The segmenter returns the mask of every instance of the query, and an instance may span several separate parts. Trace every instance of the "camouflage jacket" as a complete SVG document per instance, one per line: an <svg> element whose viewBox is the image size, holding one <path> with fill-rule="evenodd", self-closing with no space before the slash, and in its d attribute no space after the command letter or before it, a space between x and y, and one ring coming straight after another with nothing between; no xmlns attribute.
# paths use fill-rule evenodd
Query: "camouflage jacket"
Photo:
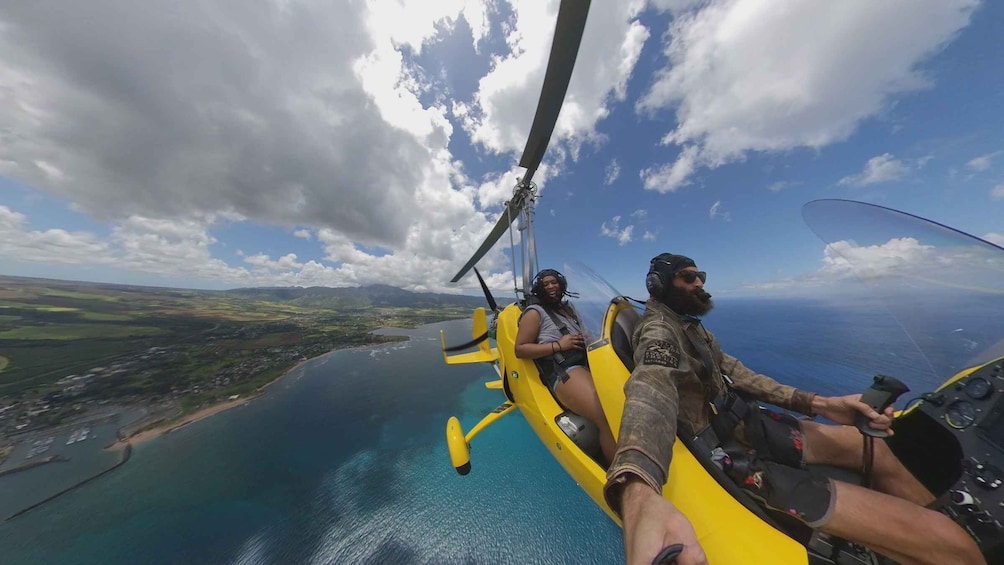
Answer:
<svg viewBox="0 0 1004 565"><path fill-rule="evenodd" d="M661 302L650 299L632 338L635 367L624 389L626 397L615 458L608 471L605 497L611 508L619 512L619 486L624 484L628 474L635 474L659 493L666 481L679 421L690 429L684 429L684 433L696 433L708 425L711 412L709 402L726 391L722 371L731 377L734 387L758 400L809 415L813 394L798 390L748 369L737 359L723 352L714 336L703 327L698 319L677 314ZM691 338L707 345L713 367L707 367ZM736 431L737 440L744 437L741 425Z"/></svg>

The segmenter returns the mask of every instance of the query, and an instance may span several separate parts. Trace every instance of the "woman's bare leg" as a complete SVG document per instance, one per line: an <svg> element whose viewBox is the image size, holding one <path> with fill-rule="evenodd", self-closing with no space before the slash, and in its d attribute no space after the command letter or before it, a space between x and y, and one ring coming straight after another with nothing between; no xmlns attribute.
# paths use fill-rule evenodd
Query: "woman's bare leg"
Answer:
<svg viewBox="0 0 1004 565"><path fill-rule="evenodd" d="M616 450L616 445L595 389L590 372L583 368L573 368L569 373L569 378L566 382L558 384L555 388L555 393L561 403L574 412L583 416L596 425L599 430L599 436L601 448L606 466L611 461Z"/></svg>

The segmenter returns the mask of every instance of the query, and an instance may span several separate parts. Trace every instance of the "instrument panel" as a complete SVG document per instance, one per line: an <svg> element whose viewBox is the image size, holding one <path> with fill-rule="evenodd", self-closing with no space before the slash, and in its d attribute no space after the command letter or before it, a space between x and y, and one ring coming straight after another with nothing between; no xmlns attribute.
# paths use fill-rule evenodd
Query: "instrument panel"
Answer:
<svg viewBox="0 0 1004 565"><path fill-rule="evenodd" d="M941 391L924 395L919 409L950 431L961 447L963 456L959 478L951 488L940 496L941 510L967 530L977 541L985 554L1004 551L1004 487L1004 422L1004 362L999 361L983 367Z"/></svg>

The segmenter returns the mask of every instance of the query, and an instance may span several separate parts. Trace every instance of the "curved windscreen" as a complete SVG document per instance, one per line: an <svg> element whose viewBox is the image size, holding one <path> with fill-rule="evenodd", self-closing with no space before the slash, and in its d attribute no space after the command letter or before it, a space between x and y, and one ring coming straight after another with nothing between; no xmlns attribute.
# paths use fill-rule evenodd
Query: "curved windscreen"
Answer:
<svg viewBox="0 0 1004 565"><path fill-rule="evenodd" d="M564 274L568 282L568 289L579 297L570 299L580 314L590 335L587 340L587 344L601 336L602 321L610 301L621 294L591 268L580 262L564 263Z"/></svg>
<svg viewBox="0 0 1004 565"><path fill-rule="evenodd" d="M814 233L827 243L824 272L836 288L847 289L864 284L869 293L890 311L927 360L933 373L944 380L965 369L986 363L1004 355L1004 249L963 232L908 214L879 206L846 200L816 200L803 206L803 217Z"/></svg>

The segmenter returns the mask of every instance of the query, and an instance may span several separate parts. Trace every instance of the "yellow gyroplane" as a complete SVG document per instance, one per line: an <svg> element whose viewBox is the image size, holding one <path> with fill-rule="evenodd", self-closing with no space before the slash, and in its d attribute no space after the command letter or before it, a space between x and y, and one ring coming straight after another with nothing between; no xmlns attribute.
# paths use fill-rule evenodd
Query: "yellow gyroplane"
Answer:
<svg viewBox="0 0 1004 565"><path fill-rule="evenodd" d="M940 388L911 400L909 409L898 413L891 447L912 472L939 497L938 507L974 535L990 563L1004 563L1004 466L1004 347L1000 321L1004 319L1004 249L942 225L890 209L851 201L825 200L807 203L802 215L813 230L862 274L921 350L926 367L916 367L918 374L949 378ZM532 179L544 154L565 95L588 12L589 1L566 0L561 3L551 53L534 121L519 166L526 169L492 232L451 282L462 279L517 220L521 238L511 251L521 261L522 287L515 287L516 301L499 308L481 275L474 269L489 306L474 311L471 342L449 348L441 335L444 359L447 364L485 363L493 367L498 378L485 384L505 395L502 403L466 433L455 416L447 422L447 441L452 464L462 476L472 471L469 447L475 436L518 408L551 455L610 518L621 523L602 498L606 470L597 461L598 445L593 424L562 407L542 380L534 361L515 357L517 327L538 265L532 227L537 191ZM867 549L806 528L794 520L766 512L709 461L697 456L692 439L681 434L674 446L672 466L662 494L688 516L712 565L876 565L893 563ZM585 316L594 338L586 350L598 394L615 437L619 429L624 403L623 388L633 366L630 339L641 312L592 272L573 274L565 272L575 289L592 286L595 314ZM874 265L857 249L910 238L952 267L952 277L912 270L900 265L888 270ZM829 468L816 471L841 480L867 482L861 474ZM945 288L963 272L970 278L967 288ZM948 295L961 305L947 315L942 303ZM921 320L917 310L929 303L931 316ZM948 351L956 342L965 343L964 352ZM577 299L580 312L591 308ZM945 347L924 349L935 342Z"/></svg>

